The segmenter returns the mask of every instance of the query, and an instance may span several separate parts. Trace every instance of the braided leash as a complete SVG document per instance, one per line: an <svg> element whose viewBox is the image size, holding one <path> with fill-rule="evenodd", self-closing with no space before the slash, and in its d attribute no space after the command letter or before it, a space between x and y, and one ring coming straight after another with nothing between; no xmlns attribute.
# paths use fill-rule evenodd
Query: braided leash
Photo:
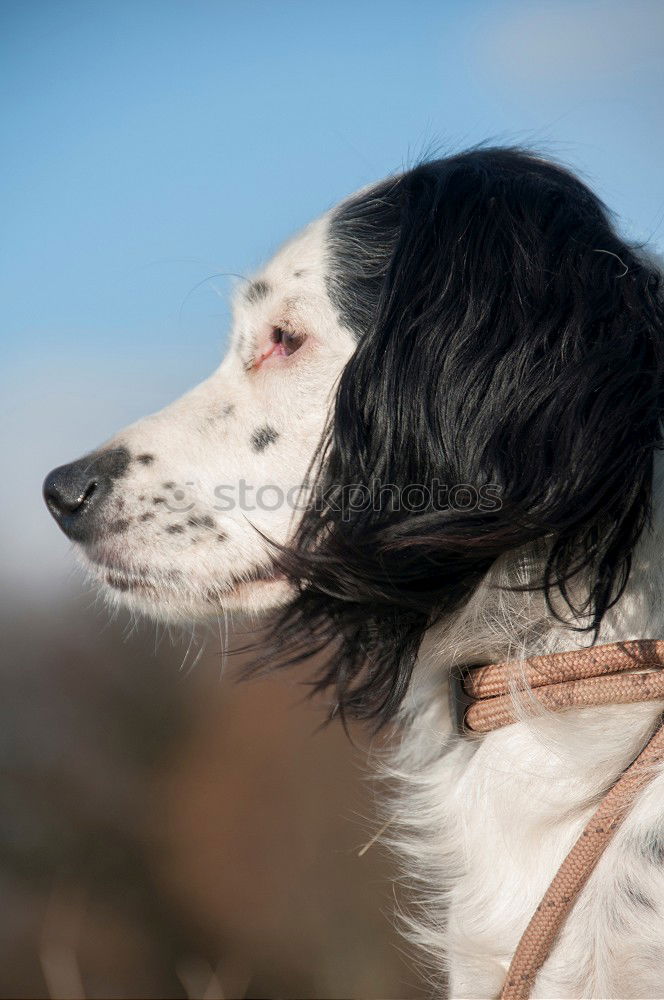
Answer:
<svg viewBox="0 0 664 1000"><path fill-rule="evenodd" d="M537 974L548 956L562 925L614 834L640 792L652 777L656 766L664 762L664 718L658 725L642 751L611 787L563 862L533 915L514 953L499 1000L528 1000ZM623 704L664 699L664 640L636 640L534 658L524 661L524 682L532 689L539 703L551 710L613 704ZM465 726L472 731L484 733L516 721L510 689L513 666L506 662L467 670L462 685L471 702L465 714Z"/></svg>

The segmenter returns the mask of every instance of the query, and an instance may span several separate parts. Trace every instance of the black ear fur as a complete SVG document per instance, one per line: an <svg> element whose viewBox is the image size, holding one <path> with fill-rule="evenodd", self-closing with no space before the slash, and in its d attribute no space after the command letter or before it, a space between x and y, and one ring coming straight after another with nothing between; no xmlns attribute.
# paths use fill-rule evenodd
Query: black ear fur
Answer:
<svg viewBox="0 0 664 1000"><path fill-rule="evenodd" d="M422 165L343 205L332 222L330 295L360 342L341 378L332 421L318 458L322 465L315 493L328 499L304 515L293 545L279 560L299 592L273 632L279 658L292 662L315 650L327 651L316 689L334 687L340 713L387 720L403 700L423 633L439 617L452 614L465 603L498 556L529 543L544 541L548 555L538 581L550 603L555 593L593 630L626 585L632 552L650 511L653 452L661 443L664 328L659 274L617 235L601 202L578 180L562 168L516 149L482 149ZM395 510L393 504L351 510L329 494L331 487L430 484L496 485L502 504L458 511L434 499L423 511Z"/></svg>

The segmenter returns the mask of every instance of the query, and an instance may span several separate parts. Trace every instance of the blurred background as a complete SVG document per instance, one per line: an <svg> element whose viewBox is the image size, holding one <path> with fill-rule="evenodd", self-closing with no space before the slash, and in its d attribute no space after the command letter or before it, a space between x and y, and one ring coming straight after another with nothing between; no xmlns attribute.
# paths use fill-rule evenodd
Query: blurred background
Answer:
<svg viewBox="0 0 664 1000"><path fill-rule="evenodd" d="M288 236L345 194L430 152L447 153L482 140L528 144L578 169L617 214L627 235L661 249L664 238L663 137L664 3L654 2L460 2L437 0L0 0L1 210L0 431L6 483L0 494L0 629L0 995L6 997L204 997L415 998L427 994L414 957L392 928L395 903L402 906L399 874L379 846L359 853L379 825L370 773L375 741L358 729L351 743L337 727L321 730L322 707L305 703L297 674L249 684L232 683L233 661L223 664L219 639L172 635L110 619L74 569L69 547L41 504L40 483L49 468L83 454L127 423L163 405L212 371L224 352L233 275L247 275Z"/></svg>

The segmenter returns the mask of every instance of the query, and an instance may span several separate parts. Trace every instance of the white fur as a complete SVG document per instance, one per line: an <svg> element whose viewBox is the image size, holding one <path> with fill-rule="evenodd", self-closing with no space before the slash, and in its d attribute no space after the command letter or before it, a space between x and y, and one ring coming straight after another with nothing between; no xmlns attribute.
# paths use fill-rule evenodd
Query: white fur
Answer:
<svg viewBox="0 0 664 1000"><path fill-rule="evenodd" d="M579 635L549 621L540 601L531 595L509 595L490 586L506 569L500 566L461 617L440 634L427 636L404 715L404 736L397 753L386 769L402 789L397 801L398 831L392 835L392 845L406 858L406 872L427 902L408 918L410 934L428 954L435 982L447 971L452 998L489 998L497 996L518 940L561 863L604 794L643 745L664 705L656 703L531 715L523 705L524 720L478 739L455 735L447 691L449 672L454 665L514 657L517 676L521 657L577 647ZM664 994L664 772L655 776L617 833L574 908L551 955L537 979L534 998L656 998ZM617 606L607 616L598 641L664 636L664 576L659 556L664 550L664 508L660 473L654 527L639 544L628 588Z"/></svg>
<svg viewBox="0 0 664 1000"><path fill-rule="evenodd" d="M426 638L401 724L402 743L384 769L400 786L391 838L404 859L405 875L417 895L409 931L427 953L436 983L447 973L454 998L496 997L512 954L534 908L604 791L639 749L662 706L612 707L528 718L478 740L455 736L448 701L450 667L458 664L572 648L579 638L552 621L536 596L496 591L493 581L520 573L515 561L497 567L458 620ZM270 294L252 304L238 289L232 346L219 371L170 407L124 430L110 443L155 456L151 465L134 462L121 490L131 527L87 548L85 561L115 599L119 592L107 584L108 567L128 585L121 598L132 607L169 620L197 619L240 609L256 612L284 601L289 592L281 582L240 582L243 575L269 562L269 548L257 530L285 542L295 518L288 506L274 512L214 511L214 489L221 484L277 484L283 489L302 483L326 419L337 379L355 344L340 324L324 288L326 220L322 219L280 251L259 276L270 284ZM609 847L574 910L536 985L536 997L655 997L664 995L664 865L652 861L664 857L664 774L649 785ZM599 641L664 636L663 570L664 528L658 519L653 533L641 541L627 591L606 619ZM303 348L285 362L246 371L238 349L239 341L263 343L270 329L287 319L308 336ZM184 489L193 514L213 514L214 527L173 535L166 529L184 516L152 500L163 495L166 481ZM251 431L269 422L280 438L259 454L250 446ZM150 580L148 593L131 589L134 579Z"/></svg>

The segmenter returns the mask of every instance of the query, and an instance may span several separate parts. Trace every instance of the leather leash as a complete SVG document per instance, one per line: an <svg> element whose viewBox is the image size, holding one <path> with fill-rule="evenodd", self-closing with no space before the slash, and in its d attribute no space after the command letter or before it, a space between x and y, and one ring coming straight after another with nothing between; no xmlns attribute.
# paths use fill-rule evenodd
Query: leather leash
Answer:
<svg viewBox="0 0 664 1000"><path fill-rule="evenodd" d="M514 663L505 662L467 669L462 676L463 691L469 697L464 719L466 730L485 733L517 721L512 696L512 690L531 688L538 702L549 710L664 700L664 640L642 639L535 657L523 661L523 673L513 685ZM563 862L533 915L515 950L499 1000L528 1000L537 975L549 954L561 927L611 839L640 792L654 775L657 765L664 763L664 716L637 758L622 773L607 793Z"/></svg>

